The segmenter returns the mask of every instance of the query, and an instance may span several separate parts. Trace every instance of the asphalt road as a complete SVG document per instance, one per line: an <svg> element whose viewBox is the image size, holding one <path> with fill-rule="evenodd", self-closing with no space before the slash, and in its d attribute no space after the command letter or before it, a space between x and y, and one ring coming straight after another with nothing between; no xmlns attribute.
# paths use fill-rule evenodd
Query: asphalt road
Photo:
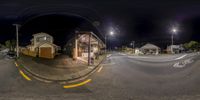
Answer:
<svg viewBox="0 0 200 100"><path fill-rule="evenodd" d="M83 86L70 89L63 89L61 84L49 84L40 82L35 80L29 81L25 80L19 73L12 60L5 59L1 58L0 61L1 66L0 69L0 100L64 100L200 100L200 66L199 68L200 62L198 54L185 54L169 56L170 55L160 56L131 56L117 53L113 53L111 57L107 58L107 59L102 65L102 69L98 71L91 76L92 81L89 83ZM180 63L181 67L175 67L180 62L185 62L184 64Z"/></svg>

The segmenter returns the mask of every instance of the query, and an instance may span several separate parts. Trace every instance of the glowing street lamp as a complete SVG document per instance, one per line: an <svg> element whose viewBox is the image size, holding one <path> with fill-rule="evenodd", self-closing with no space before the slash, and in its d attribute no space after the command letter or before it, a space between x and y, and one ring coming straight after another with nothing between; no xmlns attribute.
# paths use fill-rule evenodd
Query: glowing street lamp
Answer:
<svg viewBox="0 0 200 100"><path fill-rule="evenodd" d="M15 25L16 31L16 53L17 59L19 56L19 35L18 37L19 33L19 27L22 25L17 24L13 24L14 27Z"/></svg>
<svg viewBox="0 0 200 100"><path fill-rule="evenodd" d="M173 41L174 36L173 35L177 33L177 28L173 27L175 28L172 28L171 41L171 45L175 44L174 43L174 39Z"/></svg>
<svg viewBox="0 0 200 100"><path fill-rule="evenodd" d="M172 30L173 33L176 33L177 31L176 27L175 29L174 27Z"/></svg>
<svg viewBox="0 0 200 100"><path fill-rule="evenodd" d="M173 50L174 38L174 34L176 34L178 30L176 29L178 28L174 27L172 28L171 39L171 51L173 54Z"/></svg>
<svg viewBox="0 0 200 100"><path fill-rule="evenodd" d="M114 34L114 32L112 31L110 31L109 34L105 34L105 52L107 52L107 41L108 35L113 36Z"/></svg>
<svg viewBox="0 0 200 100"><path fill-rule="evenodd" d="M115 34L114 33L112 30L110 33L111 36Z"/></svg>

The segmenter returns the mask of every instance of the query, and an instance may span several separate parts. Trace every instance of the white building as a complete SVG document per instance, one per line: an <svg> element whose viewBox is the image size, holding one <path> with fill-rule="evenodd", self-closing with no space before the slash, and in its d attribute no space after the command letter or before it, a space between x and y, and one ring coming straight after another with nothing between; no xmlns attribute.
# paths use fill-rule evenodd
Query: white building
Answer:
<svg viewBox="0 0 200 100"><path fill-rule="evenodd" d="M180 45L169 45L171 46L167 46L167 52L170 53L174 54L175 53L180 53L183 49L184 48Z"/></svg>
<svg viewBox="0 0 200 100"><path fill-rule="evenodd" d="M60 49L60 47L54 44L53 45L53 41L54 41L52 36L46 33L36 33L38 34L34 34L32 39L31 40L31 44L27 46L29 52L29 56L32 52L33 55L45 58L54 58L54 57L59 49Z"/></svg>
<svg viewBox="0 0 200 100"><path fill-rule="evenodd" d="M140 48L141 52L144 54L155 54L156 55L160 53L160 48L157 46L153 44L148 43L146 44Z"/></svg>

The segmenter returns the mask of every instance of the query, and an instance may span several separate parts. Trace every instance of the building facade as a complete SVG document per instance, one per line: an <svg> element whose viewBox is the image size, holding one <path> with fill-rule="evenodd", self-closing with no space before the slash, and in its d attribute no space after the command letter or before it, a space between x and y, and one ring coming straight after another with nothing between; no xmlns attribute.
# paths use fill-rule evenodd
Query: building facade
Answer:
<svg viewBox="0 0 200 100"><path fill-rule="evenodd" d="M140 51L144 54L148 54L146 55L151 54L152 54L156 55L160 53L161 49L157 46L153 44L148 43L146 44L140 48Z"/></svg>
<svg viewBox="0 0 200 100"><path fill-rule="evenodd" d="M36 33L38 34L34 34L32 39L31 40L31 44L27 46L26 45L27 51L23 53L25 54L28 55L35 57L36 57L39 56L37 57L48 58L54 58L54 57L59 49L60 49L60 47L54 44L53 41L54 41L52 36L46 33Z"/></svg>

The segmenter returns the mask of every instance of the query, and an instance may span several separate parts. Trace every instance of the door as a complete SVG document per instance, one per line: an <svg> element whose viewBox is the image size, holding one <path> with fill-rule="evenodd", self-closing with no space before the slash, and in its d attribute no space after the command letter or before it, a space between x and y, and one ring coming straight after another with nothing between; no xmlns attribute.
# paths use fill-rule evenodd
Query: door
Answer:
<svg viewBox="0 0 200 100"><path fill-rule="evenodd" d="M53 58L53 54L51 53L52 49L51 47L42 47L41 46L40 51L39 57L46 58Z"/></svg>

